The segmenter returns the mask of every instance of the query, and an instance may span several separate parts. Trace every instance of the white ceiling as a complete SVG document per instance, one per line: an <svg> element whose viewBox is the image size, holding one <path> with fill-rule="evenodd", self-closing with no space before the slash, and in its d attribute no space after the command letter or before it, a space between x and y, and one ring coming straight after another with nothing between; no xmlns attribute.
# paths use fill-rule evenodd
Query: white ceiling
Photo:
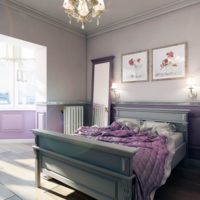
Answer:
<svg viewBox="0 0 200 200"><path fill-rule="evenodd" d="M100 20L100 25L98 28L96 25L96 20L90 23L86 24L85 33L89 34L94 32L100 30L118 23L126 21L131 18L135 18L140 17L146 14L150 14L164 8L168 8L183 2L190 2L193 0L104 0L106 5L106 12L102 16ZM11 2L18 3L22 6L28 7L32 9L40 12L44 14L53 19L60 21L61 23L65 23L66 27L75 29L76 30L81 31L80 25L76 21L72 21L72 26L68 22L68 18L64 12L62 5L64 0L10 0Z"/></svg>

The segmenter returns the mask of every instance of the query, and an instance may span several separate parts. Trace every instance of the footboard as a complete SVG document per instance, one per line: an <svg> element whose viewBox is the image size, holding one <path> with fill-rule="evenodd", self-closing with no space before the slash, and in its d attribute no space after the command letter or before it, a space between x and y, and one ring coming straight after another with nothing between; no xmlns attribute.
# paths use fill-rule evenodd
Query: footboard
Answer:
<svg viewBox="0 0 200 200"><path fill-rule="evenodd" d="M36 186L40 188L40 174L42 170L48 175L74 188L99 200L133 200L134 190L134 175L132 169L132 157L137 152L137 148L131 148L115 144L107 143L72 135L65 135L58 133L42 130L33 130L35 137L35 143L34 147L36 159Z"/></svg>

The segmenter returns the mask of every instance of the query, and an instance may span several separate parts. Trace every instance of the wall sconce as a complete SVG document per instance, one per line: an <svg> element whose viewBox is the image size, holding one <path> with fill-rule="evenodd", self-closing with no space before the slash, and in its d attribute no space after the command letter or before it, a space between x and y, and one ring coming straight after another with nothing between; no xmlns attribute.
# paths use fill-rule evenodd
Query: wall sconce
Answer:
<svg viewBox="0 0 200 200"><path fill-rule="evenodd" d="M112 97L112 98L115 102L119 101L120 97L120 90L118 88L118 84L116 83L112 83L111 89Z"/></svg>
<svg viewBox="0 0 200 200"><path fill-rule="evenodd" d="M189 94L188 95L189 99L193 100L197 99L197 93L195 88L196 82L194 78L188 78L187 83L189 91Z"/></svg>

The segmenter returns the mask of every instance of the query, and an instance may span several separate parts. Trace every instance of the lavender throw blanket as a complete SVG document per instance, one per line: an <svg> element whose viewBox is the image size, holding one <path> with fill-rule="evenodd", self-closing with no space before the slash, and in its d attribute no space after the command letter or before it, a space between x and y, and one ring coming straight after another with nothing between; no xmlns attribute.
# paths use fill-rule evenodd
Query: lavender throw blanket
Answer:
<svg viewBox="0 0 200 200"><path fill-rule="evenodd" d="M82 127L76 132L79 134L89 138L93 138L97 140L124 145L131 147L140 147L138 152L134 155L133 160L133 170L136 175L135 198L137 200L150 200L151 193L161 186L162 179L164 175L164 171L165 161L168 154L166 143L166 138L163 136L149 136L147 132L140 132L138 133L128 129L120 127L114 127L110 126L110 127L101 128L93 127Z"/></svg>

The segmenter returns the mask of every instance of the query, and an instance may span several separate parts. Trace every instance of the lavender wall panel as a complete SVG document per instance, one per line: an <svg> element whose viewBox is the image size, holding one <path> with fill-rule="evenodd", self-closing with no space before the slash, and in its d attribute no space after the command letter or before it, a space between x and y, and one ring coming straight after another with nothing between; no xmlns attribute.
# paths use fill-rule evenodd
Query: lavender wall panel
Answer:
<svg viewBox="0 0 200 200"><path fill-rule="evenodd" d="M0 140L3 139L30 139L34 137L31 130L35 128L35 111L0 111Z"/></svg>
<svg viewBox="0 0 200 200"><path fill-rule="evenodd" d="M12 131L14 130L19 131L23 131L23 125L24 117L20 112L19 114L17 113L13 114L15 113L5 113L1 115L1 125L2 131ZM9 123L12 122L14 123Z"/></svg>

